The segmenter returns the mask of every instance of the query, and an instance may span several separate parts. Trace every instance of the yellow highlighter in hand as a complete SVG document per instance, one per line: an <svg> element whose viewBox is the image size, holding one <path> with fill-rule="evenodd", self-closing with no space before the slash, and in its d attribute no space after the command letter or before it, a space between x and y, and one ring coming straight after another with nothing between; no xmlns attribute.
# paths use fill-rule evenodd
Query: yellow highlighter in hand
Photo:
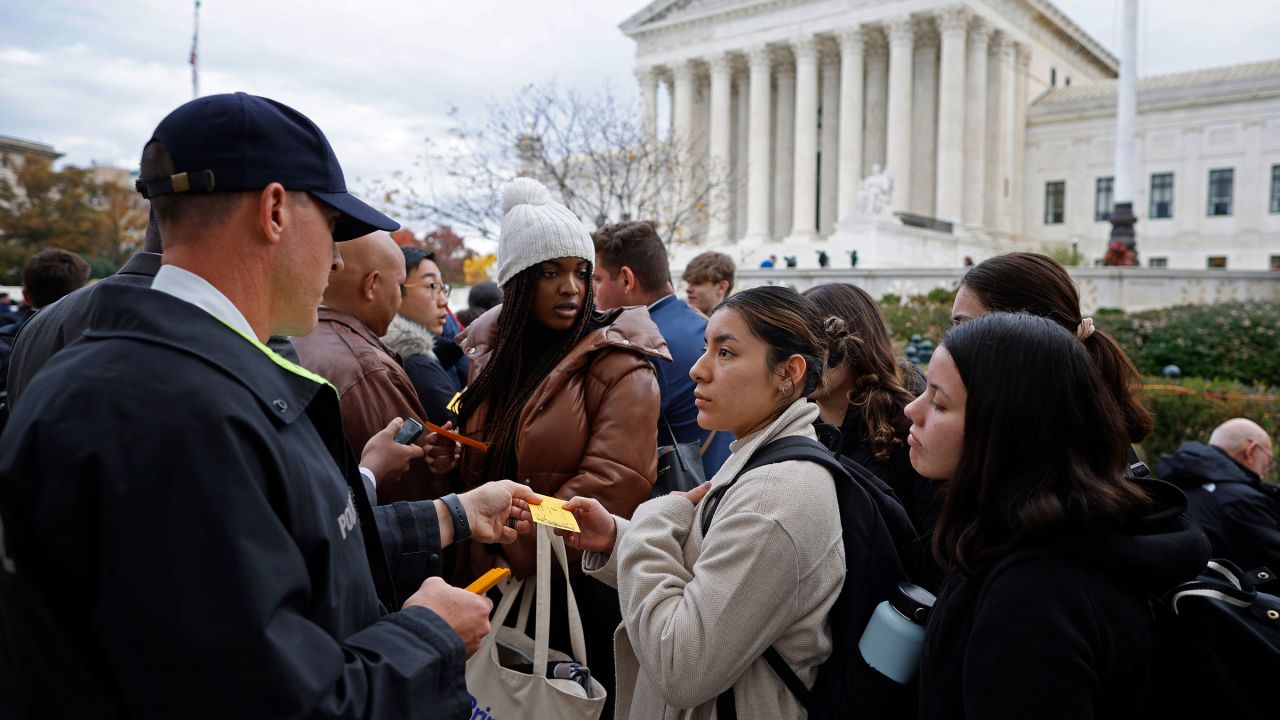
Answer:
<svg viewBox="0 0 1280 720"><path fill-rule="evenodd" d="M466 589L467 591L482 595L486 593L504 579L511 574L510 568L498 567L490 570L470 584Z"/></svg>

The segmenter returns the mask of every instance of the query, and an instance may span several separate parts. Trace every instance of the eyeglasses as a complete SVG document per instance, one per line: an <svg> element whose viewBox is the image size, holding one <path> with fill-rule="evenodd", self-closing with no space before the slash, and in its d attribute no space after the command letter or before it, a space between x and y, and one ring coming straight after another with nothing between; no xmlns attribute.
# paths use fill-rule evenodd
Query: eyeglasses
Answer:
<svg viewBox="0 0 1280 720"><path fill-rule="evenodd" d="M427 289L433 293L437 293L447 298L453 289L451 285L446 283L438 283L433 281L428 283L406 283L401 285L402 288L415 288L422 287Z"/></svg>

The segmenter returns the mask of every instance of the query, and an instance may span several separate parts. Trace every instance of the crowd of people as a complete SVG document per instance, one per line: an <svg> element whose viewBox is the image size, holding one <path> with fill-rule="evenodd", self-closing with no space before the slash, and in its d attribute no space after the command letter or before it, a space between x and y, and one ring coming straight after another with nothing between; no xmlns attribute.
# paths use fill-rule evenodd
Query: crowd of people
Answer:
<svg viewBox="0 0 1280 720"><path fill-rule="evenodd" d="M7 371L8 415L0 440L0 648L0 716L476 717L463 669L491 628L492 598L462 589L493 567L531 578L539 562L530 506L559 497L580 528L557 531L570 549L570 594L552 584L551 604L577 603L591 676L609 693L604 716L636 720L825 717L811 693L846 640L837 631L852 583L897 583L871 574L910 552L909 581L937 596L924 628L916 683L897 697L894 718L1151 717L1162 666L1151 599L1198 575L1211 556L1280 569L1280 497L1262 481L1272 461L1272 438L1242 417L1160 459L1154 480L1132 450L1152 429L1135 368L1118 345L1081 312L1078 292L1062 265L1042 254L1007 253L971 266L958 287L953 320L926 371L898 357L876 304L862 288L836 282L800 292L775 284L734 291L734 261L710 251L689 262L677 297L666 247L651 222L627 221L590 230L535 180L521 177L505 188L496 281L473 287L468 309L452 313L448 286L431 252L394 243L396 222L347 193L340 165L321 130L293 108L239 92L196 99L163 118L142 152L138 187L153 211L143 248L118 274L90 286L84 260L59 249L40 252L23 273L31 312L0 331ZM837 466L801 459L752 462L786 443L815 445L866 478L912 530L903 548L847 525ZM694 445L706 483L655 497L660 448ZM409 418L443 428L406 443L394 439ZM569 648L569 628L555 622L551 646Z"/></svg>

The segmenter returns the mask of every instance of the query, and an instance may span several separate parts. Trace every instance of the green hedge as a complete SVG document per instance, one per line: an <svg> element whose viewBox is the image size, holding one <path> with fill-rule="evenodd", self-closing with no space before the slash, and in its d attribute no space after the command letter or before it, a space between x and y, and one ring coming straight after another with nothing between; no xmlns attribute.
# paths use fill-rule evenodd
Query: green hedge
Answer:
<svg viewBox="0 0 1280 720"><path fill-rule="evenodd" d="M1280 431L1280 388L1250 385L1229 381L1216 381L1197 378L1170 379L1161 377L1146 377L1143 394L1145 403L1153 415L1155 430L1139 447L1139 453L1155 472L1157 459L1160 453L1173 453L1184 440L1207 441L1211 431L1225 420L1235 417L1245 417L1258 423L1275 439ZM1266 479L1272 483L1280 483L1280 468L1274 462ZM1194 394L1184 394L1162 390L1159 386L1173 386L1191 390ZM1217 395L1205 395L1200 393L1213 393Z"/></svg>
<svg viewBox="0 0 1280 720"><path fill-rule="evenodd" d="M1201 306L1186 306L1131 314L1099 313L1094 317L1099 326L1116 338L1142 372L1159 376L1166 365L1177 365L1185 377L1217 378L1267 386L1280 386L1280 302L1246 302Z"/></svg>
<svg viewBox="0 0 1280 720"><path fill-rule="evenodd" d="M1238 302L1204 306L1187 306L1128 314L1112 309L1101 309L1094 314L1096 324L1115 338L1144 375L1160 376L1167 365L1177 365L1183 377L1215 378L1271 387L1280 385L1280 302ZM950 324L950 303L931 302L926 296L915 296L904 304L881 304L881 311L895 339L903 343L917 333L937 343Z"/></svg>
<svg viewBox="0 0 1280 720"><path fill-rule="evenodd" d="M904 343L917 334L936 343L940 341L943 334L951 325L950 304L942 305L912 300L906 304L881 305L880 309L894 339Z"/></svg>

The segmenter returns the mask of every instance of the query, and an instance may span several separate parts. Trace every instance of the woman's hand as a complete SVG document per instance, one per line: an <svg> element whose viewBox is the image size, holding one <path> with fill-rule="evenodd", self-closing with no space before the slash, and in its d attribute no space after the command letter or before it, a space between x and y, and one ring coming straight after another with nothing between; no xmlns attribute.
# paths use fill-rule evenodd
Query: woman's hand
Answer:
<svg viewBox="0 0 1280 720"><path fill-rule="evenodd" d="M457 467L460 454L460 447L458 443L442 435L433 432L427 435L424 444L426 451L426 462L433 473L437 475L445 474ZM451 420L442 427L447 430L453 430L453 424Z"/></svg>
<svg viewBox="0 0 1280 720"><path fill-rule="evenodd" d="M616 524L612 515L595 499L583 497L576 497L564 503L564 509L572 512L579 525L580 533L575 533L557 529L556 534L565 538L565 544L574 549L607 553L612 552L616 539Z"/></svg>
<svg viewBox="0 0 1280 720"><path fill-rule="evenodd" d="M688 491L675 491L670 493L670 495L681 496L690 501L696 507L711 489L712 483L708 480L702 484Z"/></svg>

